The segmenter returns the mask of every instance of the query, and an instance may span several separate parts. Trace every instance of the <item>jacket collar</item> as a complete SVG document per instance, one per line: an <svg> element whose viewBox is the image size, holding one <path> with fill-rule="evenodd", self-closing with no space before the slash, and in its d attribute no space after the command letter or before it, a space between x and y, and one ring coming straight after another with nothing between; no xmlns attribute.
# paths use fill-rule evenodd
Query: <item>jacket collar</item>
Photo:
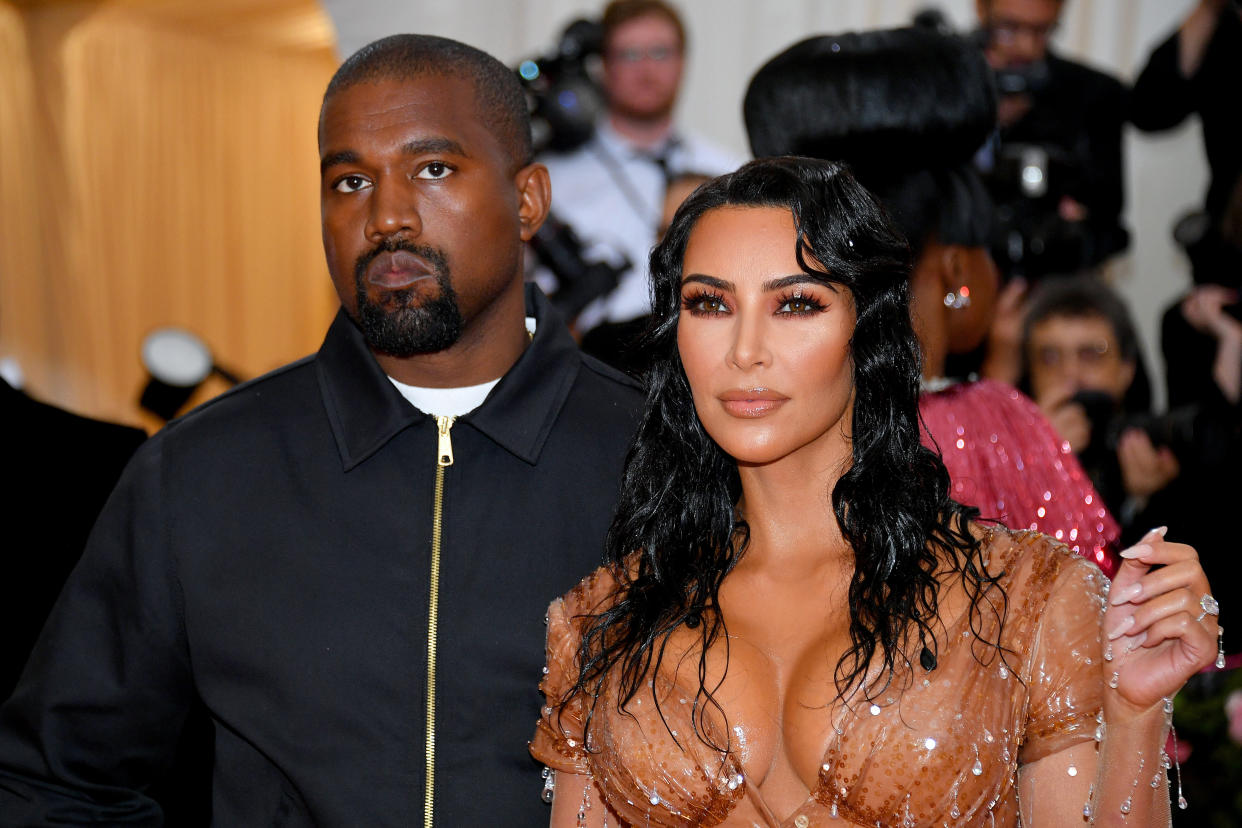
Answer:
<svg viewBox="0 0 1242 828"><path fill-rule="evenodd" d="M520 459L535 465L581 366L581 355L558 314L534 284L526 286L526 312L538 321L534 339L478 409L459 418ZM345 470L351 470L384 447L398 432L429 418L403 398L374 359L355 323L341 310L332 323L315 362L324 404Z"/></svg>

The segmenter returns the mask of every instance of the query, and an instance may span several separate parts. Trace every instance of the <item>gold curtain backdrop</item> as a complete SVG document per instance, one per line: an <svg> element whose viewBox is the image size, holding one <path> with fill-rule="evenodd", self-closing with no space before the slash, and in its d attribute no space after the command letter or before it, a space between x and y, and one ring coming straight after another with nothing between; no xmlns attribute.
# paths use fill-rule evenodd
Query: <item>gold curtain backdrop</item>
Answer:
<svg viewBox="0 0 1242 828"><path fill-rule="evenodd" d="M0 2L0 356L17 358L31 394L82 413L154 428L160 423L136 405L146 375L139 359L140 341L151 329L171 324L187 328L206 340L220 365L250 377L315 350L338 303L325 269L319 231L316 124L321 94L338 62L332 23L314 0L135 0L103 2ZM225 387L220 381L206 384L193 401L200 402Z"/></svg>

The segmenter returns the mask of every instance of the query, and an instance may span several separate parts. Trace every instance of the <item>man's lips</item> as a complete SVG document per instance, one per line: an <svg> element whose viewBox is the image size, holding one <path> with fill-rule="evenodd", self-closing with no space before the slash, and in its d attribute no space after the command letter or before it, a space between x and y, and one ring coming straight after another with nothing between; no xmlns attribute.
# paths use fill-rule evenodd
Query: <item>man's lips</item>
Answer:
<svg viewBox="0 0 1242 828"><path fill-rule="evenodd" d="M747 418L763 417L781 407L789 398L771 389L759 388L752 389L732 389L719 394L718 398L726 412L736 417Z"/></svg>
<svg viewBox="0 0 1242 828"><path fill-rule="evenodd" d="M366 282L377 287L393 290L406 288L423 279L434 278L434 271L427 261L416 254L403 250L380 253L368 266L365 273Z"/></svg>

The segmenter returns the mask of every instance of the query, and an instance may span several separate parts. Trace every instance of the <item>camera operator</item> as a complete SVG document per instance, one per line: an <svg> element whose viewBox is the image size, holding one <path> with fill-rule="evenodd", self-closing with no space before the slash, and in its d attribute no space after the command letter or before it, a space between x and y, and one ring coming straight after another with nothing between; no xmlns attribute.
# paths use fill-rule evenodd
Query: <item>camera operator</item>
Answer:
<svg viewBox="0 0 1242 828"><path fill-rule="evenodd" d="M1238 459L1237 420L1223 410L1201 407L1176 409L1158 417L1150 413L1150 386L1145 382L1134 325L1122 300L1100 279L1080 276L1045 280L1032 293L1024 321L1023 342L1027 390L1061 436L1070 443L1106 504L1122 523L1122 544L1132 543L1154 525L1170 525L1180 534L1194 535L1196 547L1203 551L1204 568L1217 570L1221 577L1233 575L1232 551L1225 537L1225 515L1237 507L1236 489L1215 485Z"/></svg>
<svg viewBox="0 0 1242 828"><path fill-rule="evenodd" d="M573 151L549 153L540 158L551 174L555 213L572 228L593 256L610 258L617 267L629 261L615 288L586 307L578 317L575 328L583 334L582 349L614 363L649 312L647 260L660 223L667 183L680 172L695 171L716 175L735 168L740 160L673 125L673 112L682 76L686 43L685 28L676 10L663 0L612 0L603 12L601 62L606 111L596 123L595 135Z"/></svg>
<svg viewBox="0 0 1242 828"><path fill-rule="evenodd" d="M1129 236L1120 221L1123 204L1122 134L1124 89L1117 79L1054 54L1048 45L1064 7L1064 0L975 0L985 54L998 79L998 135L979 157L979 165L998 208L998 231L993 253L1004 274L1032 279L1051 273L1075 272L1095 265L1128 246Z"/></svg>

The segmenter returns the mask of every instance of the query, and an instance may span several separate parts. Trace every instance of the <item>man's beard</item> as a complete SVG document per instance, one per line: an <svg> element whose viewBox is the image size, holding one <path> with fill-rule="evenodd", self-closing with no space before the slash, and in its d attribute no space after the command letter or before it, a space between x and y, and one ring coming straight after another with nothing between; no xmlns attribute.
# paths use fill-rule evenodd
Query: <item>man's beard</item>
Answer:
<svg viewBox="0 0 1242 828"><path fill-rule="evenodd" d="M456 343L461 336L464 325L455 291L452 286L447 261L443 254L434 248L398 240L387 240L357 259L355 270L356 296L357 305L356 320L368 345L373 351L400 358L441 351ZM415 288L406 288L386 291L380 301L373 301L368 294L365 273L371 263L380 253L403 250L419 256L431 265L439 290L436 296L415 305Z"/></svg>

